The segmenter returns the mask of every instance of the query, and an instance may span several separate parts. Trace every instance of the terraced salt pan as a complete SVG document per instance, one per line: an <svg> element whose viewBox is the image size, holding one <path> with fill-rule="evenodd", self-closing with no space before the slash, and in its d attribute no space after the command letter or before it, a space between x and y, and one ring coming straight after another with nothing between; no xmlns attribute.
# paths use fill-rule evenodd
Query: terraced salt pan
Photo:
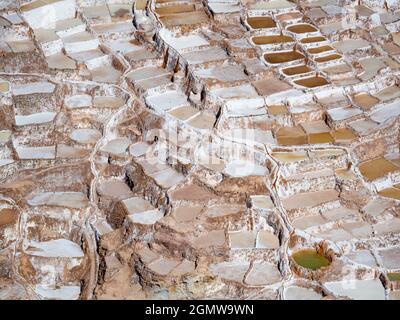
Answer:
<svg viewBox="0 0 400 320"><path fill-rule="evenodd" d="M381 282L377 279L371 280L348 280L333 282L327 282L323 285L337 296L341 296L348 297L355 300L385 300L385 291L383 286Z"/></svg>
<svg viewBox="0 0 400 320"><path fill-rule="evenodd" d="M12 91L14 96L27 95L36 94L40 94L53 93L56 87L53 83L47 82L33 82L35 83L19 84L14 84L12 87Z"/></svg>
<svg viewBox="0 0 400 320"><path fill-rule="evenodd" d="M299 145L306 144L307 142L307 136L303 130L300 126L297 126L293 127L282 127L277 130L275 134L278 144L283 145Z"/></svg>
<svg viewBox="0 0 400 320"><path fill-rule="evenodd" d="M53 29L47 29L39 28L41 29L36 29L34 32L36 40L40 43L42 48L43 48L45 55L52 54L62 49L63 45L62 41Z"/></svg>
<svg viewBox="0 0 400 320"><path fill-rule="evenodd" d="M140 90L144 92L148 91L148 94L152 94L159 91L158 89L161 88L167 87L167 88L172 86L171 78L172 78L171 74L169 73L165 73L164 75L157 77L141 80L136 83L138 88L140 88Z"/></svg>
<svg viewBox="0 0 400 320"><path fill-rule="evenodd" d="M124 154L127 150L131 142L128 138L119 138L111 140L110 140L107 144L100 148L101 151L109 153L115 155L119 155Z"/></svg>
<svg viewBox="0 0 400 320"><path fill-rule="evenodd" d="M201 112L189 119L186 123L190 126L199 130L212 130L213 127L216 120L215 115L209 112Z"/></svg>
<svg viewBox="0 0 400 320"><path fill-rule="evenodd" d="M146 103L153 109L159 113L162 113L171 109L175 107L181 107L188 104L187 96L183 92L179 91L168 91L158 95L151 96L146 98Z"/></svg>
<svg viewBox="0 0 400 320"><path fill-rule="evenodd" d="M268 97L270 101L274 98L284 97L286 95L290 95L287 91L292 89L292 87L288 83L277 78L273 77L266 77L268 78L263 78L263 79L252 82L253 85L256 89L259 95ZM293 92L291 95L293 96L294 96Z"/></svg>
<svg viewBox="0 0 400 320"><path fill-rule="evenodd" d="M318 1L314 1L306 3L305 5L307 8L322 7L329 5L336 5L336 0L316 0Z"/></svg>
<svg viewBox="0 0 400 320"><path fill-rule="evenodd" d="M178 276L193 272L194 271L196 266L194 262L185 259L179 264L171 271L171 275L176 276Z"/></svg>
<svg viewBox="0 0 400 320"><path fill-rule="evenodd" d="M273 151L272 156L280 162L284 164L292 163L301 161L309 159L307 153L303 151L294 152L288 151L290 152L274 152Z"/></svg>
<svg viewBox="0 0 400 320"><path fill-rule="evenodd" d="M18 284L15 282L11 284L7 284L1 288L0 293L0 299L3 300L12 300L17 298L22 300L25 299L29 299L29 294L28 296L26 289L20 284ZM0 2L0 9L2 5Z"/></svg>
<svg viewBox="0 0 400 320"><path fill-rule="evenodd" d="M342 224L343 229L350 233L354 238L361 239L370 238L368 237L372 236L373 231L372 227L368 222L360 221L357 221L353 222L347 222Z"/></svg>
<svg viewBox="0 0 400 320"><path fill-rule="evenodd" d="M179 223L187 223L187 222L195 220L200 214L203 208L203 206L181 206L174 209L172 214L175 220Z"/></svg>
<svg viewBox="0 0 400 320"><path fill-rule="evenodd" d="M203 78L212 79L224 82L235 81L242 81L246 79L247 79L247 77L244 73L242 67L237 65L233 65L231 66L225 66L208 69L200 69L196 71L195 72L195 73L198 77Z"/></svg>
<svg viewBox="0 0 400 320"><path fill-rule="evenodd" d="M351 209L348 208L343 206L339 206L339 207L327 210L322 212L322 217L329 221L348 220L354 220L359 218L359 214L357 210Z"/></svg>
<svg viewBox="0 0 400 320"><path fill-rule="evenodd" d="M371 46L370 42L367 41L363 39L345 39L347 40L343 40L336 42L335 41L332 45L339 51L345 54L347 54L355 50L360 49L365 49L370 47Z"/></svg>
<svg viewBox="0 0 400 320"><path fill-rule="evenodd" d="M362 93L355 94L352 98L355 104L364 109L365 110L367 110L379 103L379 99L370 95L369 93L365 92L360 92Z"/></svg>
<svg viewBox="0 0 400 320"><path fill-rule="evenodd" d="M150 66L152 67L146 67L134 70L135 71L130 72L127 76L131 81L136 82L157 77L165 76L170 74L166 69L158 67Z"/></svg>
<svg viewBox="0 0 400 320"><path fill-rule="evenodd" d="M213 13L216 14L224 14L240 12L241 6L235 3L214 3L208 2L208 6Z"/></svg>
<svg viewBox="0 0 400 320"><path fill-rule="evenodd" d="M18 156L21 160L46 159L54 159L55 157L55 146L32 147L23 147L19 146L15 148L18 155Z"/></svg>
<svg viewBox="0 0 400 320"><path fill-rule="evenodd" d="M130 154L134 157L139 157L143 155L149 150L150 146L148 143L144 142L138 142L136 143L131 145L129 149Z"/></svg>
<svg viewBox="0 0 400 320"><path fill-rule="evenodd" d="M293 227L301 230L305 230L312 227L325 224L327 221L320 215L313 215L309 216L301 217L297 219L295 219L292 223Z"/></svg>
<svg viewBox="0 0 400 320"><path fill-rule="evenodd" d="M76 66L75 61L68 57L62 53L55 53L57 54L53 54L46 57L46 61L50 69L58 69L62 70L71 69L75 70Z"/></svg>
<svg viewBox="0 0 400 320"><path fill-rule="evenodd" d="M112 3L108 4L108 8L113 19L117 21L122 20L130 20L132 17L132 5L129 3L125 4L123 3L119 3L111 4Z"/></svg>
<svg viewBox="0 0 400 320"><path fill-rule="evenodd" d="M334 122L335 121L340 121L354 117L362 113L362 110L356 108L340 107L342 108L337 108L328 110L327 112Z"/></svg>
<svg viewBox="0 0 400 320"><path fill-rule="evenodd" d="M128 214L132 214L141 213L152 210L154 210L154 208L150 203L150 202L142 198L138 197L130 197L132 198L125 199L121 201L121 202Z"/></svg>
<svg viewBox="0 0 400 320"><path fill-rule="evenodd" d="M179 52L184 52L186 49L209 45L209 42L202 36L197 34L187 35L189 36L174 37L173 34L166 29L161 29L159 32L160 37L169 45Z"/></svg>
<svg viewBox="0 0 400 320"><path fill-rule="evenodd" d="M343 12L343 8L337 5L337 4L333 2L322 6L322 8L328 15L329 16L333 17L334 16L340 15L347 11L345 8Z"/></svg>
<svg viewBox="0 0 400 320"><path fill-rule="evenodd" d="M34 51L36 47L35 46L33 41L29 39L25 39L27 40L8 41L7 42L8 45L14 53L30 52Z"/></svg>
<svg viewBox="0 0 400 320"><path fill-rule="evenodd" d="M307 23L302 23L300 24L296 24L286 27L286 30L296 34L313 33L318 31L319 30L312 25Z"/></svg>
<svg viewBox="0 0 400 320"><path fill-rule="evenodd" d="M282 199L282 203L283 207L287 210L297 209L309 207L313 207L324 203L338 200L338 192L335 190L325 190L321 191L312 192L304 193L299 193L287 198Z"/></svg>
<svg viewBox="0 0 400 320"><path fill-rule="evenodd" d="M392 218L376 224L373 226L375 231L376 235L380 236L383 235L400 232L400 219L396 218ZM389 194L391 189L396 190L397 194L395 193L394 193L387 195L384 194L383 191L379 193L383 196L388 196L393 199L400 200L400 189L394 188L389 188Z"/></svg>
<svg viewBox="0 0 400 320"><path fill-rule="evenodd" d="M118 108L122 107L125 103L125 101L124 99L120 97L108 96L95 96L93 100L93 104L95 108Z"/></svg>
<svg viewBox="0 0 400 320"><path fill-rule="evenodd" d="M135 31L135 29L132 22L130 21L126 22L112 23L107 24L103 24L93 25L92 27L93 31L97 33L102 35L117 34L129 34Z"/></svg>
<svg viewBox="0 0 400 320"><path fill-rule="evenodd" d="M250 129L232 129L222 133L227 139L238 142L243 143L254 146L256 144L272 145L276 144L274 139L270 130Z"/></svg>
<svg viewBox="0 0 400 320"><path fill-rule="evenodd" d="M247 17L246 21L249 26L254 29L260 29L275 28L276 26L276 22L270 17L272 16L253 16L251 17Z"/></svg>
<svg viewBox="0 0 400 320"><path fill-rule="evenodd" d="M367 180L372 181L376 179L381 178L389 174L400 170L400 168L395 165L391 162L383 158L380 158L376 159L365 161L359 164L359 170L360 172Z"/></svg>
<svg viewBox="0 0 400 320"><path fill-rule="evenodd" d="M271 232L267 230L261 230L257 233L256 240L256 248L260 249L278 249L280 244L279 245L279 240L277 236Z"/></svg>
<svg viewBox="0 0 400 320"><path fill-rule="evenodd" d="M365 71L358 75L363 81L365 81L369 80L377 75L379 70L380 70L386 67L386 65L382 59L381 58L373 57L368 57L370 58L361 59L358 61L364 70Z"/></svg>
<svg viewBox="0 0 400 320"><path fill-rule="evenodd" d="M0 80L0 93L7 93L9 91L10 87L8 82L4 82Z"/></svg>
<svg viewBox="0 0 400 320"><path fill-rule="evenodd" d="M67 108L70 109L80 108L89 107L92 105L92 98L90 95L84 94L80 94L82 95L77 95L66 97L64 103Z"/></svg>
<svg viewBox="0 0 400 320"><path fill-rule="evenodd" d="M157 59L157 52L155 51L150 51L146 49L139 49L141 50L133 51L125 53L125 57L132 63L136 62L137 61L149 61L153 59Z"/></svg>
<svg viewBox="0 0 400 320"><path fill-rule="evenodd" d="M400 97L400 88L397 86L390 86L388 87L387 87L374 94L374 96L378 98L380 100L385 102L396 98Z"/></svg>
<svg viewBox="0 0 400 320"><path fill-rule="evenodd" d="M164 188L170 188L176 185L181 182L184 178L184 176L169 166L167 169L159 171L155 173L149 175L155 180L157 184Z"/></svg>
<svg viewBox="0 0 400 320"><path fill-rule="evenodd" d="M272 0L274 1L264 2L258 2L254 4L252 4L248 7L252 10L270 10L285 9L294 8L295 4L286 0Z"/></svg>
<svg viewBox="0 0 400 320"><path fill-rule="evenodd" d="M78 209L88 206L88 200L86 195L81 192L46 192L40 193L35 195L27 201L29 205L34 206L40 206L44 205L51 206L57 206Z"/></svg>
<svg viewBox="0 0 400 320"><path fill-rule="evenodd" d="M259 210L271 210L275 207L270 197L269 196L261 195L253 195L249 197L251 198L252 208Z"/></svg>
<svg viewBox="0 0 400 320"><path fill-rule="evenodd" d="M200 235L194 239L194 246L199 249L204 249L212 247L218 247L223 246L226 242L225 231L222 229L218 230L213 230L208 232L204 232Z"/></svg>
<svg viewBox="0 0 400 320"><path fill-rule="evenodd" d="M233 177L259 176L264 176L268 174L268 169L265 167L257 164L253 162L242 160L235 160L233 161L228 163L225 168L225 173Z"/></svg>
<svg viewBox="0 0 400 320"><path fill-rule="evenodd" d="M51 122L53 121L57 113L55 112L39 112L41 113L37 113L29 115L16 115L15 118L15 122L17 126L31 125L38 124L42 124L46 123Z"/></svg>
<svg viewBox="0 0 400 320"><path fill-rule="evenodd" d="M244 231L230 232L227 234L229 235L230 247L232 249L253 249L255 246L255 233L256 232L252 231L242 230Z"/></svg>
<svg viewBox="0 0 400 320"><path fill-rule="evenodd" d="M241 231L229 232L230 248L233 249L252 249L256 248L261 249L267 249L271 250L279 248L279 240L272 232L265 230L260 230L259 232L253 231L243 230Z"/></svg>
<svg viewBox="0 0 400 320"><path fill-rule="evenodd" d="M42 27L50 28L55 26L56 22L60 20L71 18L75 18L76 6L76 0L51 0L43 1L39 0L26 3L21 6L22 15L32 29L36 29ZM49 16L46 20L42 18L47 15ZM49 11L54 13L52 15L48 15Z"/></svg>
<svg viewBox="0 0 400 320"><path fill-rule="evenodd" d="M264 99L260 98L253 99L242 99L230 101L226 101L226 110L225 114L229 117L242 117L255 116L264 115L267 113L264 101Z"/></svg>
<svg viewBox="0 0 400 320"><path fill-rule="evenodd" d="M168 112L168 114L182 121L189 120L187 119L191 118L196 115L199 114L199 110L193 107L189 106L185 106L183 107L179 107L172 110Z"/></svg>
<svg viewBox="0 0 400 320"><path fill-rule="evenodd" d="M110 225L106 220L105 218L98 218L96 222L93 225L96 231L96 234L100 236L102 236L108 233L113 231L113 229Z"/></svg>
<svg viewBox="0 0 400 320"><path fill-rule="evenodd" d="M376 217L383 213L386 209L390 208L394 204L392 202L386 199L376 198L378 199L372 199L362 208L365 214L370 215L368 216Z"/></svg>
<svg viewBox="0 0 400 320"><path fill-rule="evenodd" d="M362 5L358 5L354 7L359 15L359 16L364 17L368 17L375 13L375 11L366 6Z"/></svg>
<svg viewBox="0 0 400 320"><path fill-rule="evenodd" d="M200 64L217 61L224 61L227 59L227 55L225 51L221 48L217 47L210 47L212 48L195 51L186 52L182 54L183 58L187 61L189 65L195 65Z"/></svg>
<svg viewBox="0 0 400 320"><path fill-rule="evenodd" d="M326 143L334 141L330 133L331 128L327 126L325 122L321 120L316 120L318 121L314 121L301 123L301 126L308 136L308 139L309 143Z"/></svg>
<svg viewBox="0 0 400 320"><path fill-rule="evenodd" d="M362 135L367 135L372 131L376 129L377 129L378 125L376 122L369 120L359 120L357 121L356 121L349 123L349 125L357 134Z"/></svg>
<svg viewBox="0 0 400 320"><path fill-rule="evenodd" d="M86 24L81 19L77 18L72 18L68 19L62 20L56 22L55 32L56 32L58 36L63 37L70 35L74 33L83 32L86 28Z"/></svg>
<svg viewBox="0 0 400 320"><path fill-rule="evenodd" d="M320 19L323 19L327 17L327 14L320 8L313 8L307 11L307 15L309 18L315 22Z"/></svg>
<svg viewBox="0 0 400 320"><path fill-rule="evenodd" d="M97 5L93 6L86 6L82 8L82 11L85 17L89 19L95 19L104 18L106 17L111 18L109 10L107 5Z"/></svg>
<svg viewBox="0 0 400 320"><path fill-rule="evenodd" d="M0 167L5 166L7 165L16 162L12 159L0 159Z"/></svg>
<svg viewBox="0 0 400 320"><path fill-rule="evenodd" d="M90 70L90 71L92 75L92 80L94 81L108 83L113 84L117 83L122 75L122 74L123 73L116 69L111 65L104 65L100 66Z"/></svg>
<svg viewBox="0 0 400 320"><path fill-rule="evenodd" d="M309 233L316 237L320 238L334 242L338 242L347 241L351 240L353 237L350 233L339 227L333 227L333 226L328 229L321 230L315 231L310 231Z"/></svg>
<svg viewBox="0 0 400 320"><path fill-rule="evenodd" d="M258 98L259 96L257 92L253 86L249 84L244 84L246 85L242 85L234 87L220 88L211 90L211 93L214 94L219 97L219 98L228 100L233 99L251 99Z"/></svg>
<svg viewBox="0 0 400 320"><path fill-rule="evenodd" d="M41 285L36 285L35 290L36 293L45 299L52 300L75 300L79 299L81 289L80 286L61 286L57 288L54 288L48 287Z"/></svg>
<svg viewBox="0 0 400 320"><path fill-rule="evenodd" d="M207 216L211 218L216 218L225 216L238 214L245 211L246 208L242 205L230 204L217 204L219 205L214 205L210 206L207 210Z"/></svg>
<svg viewBox="0 0 400 320"><path fill-rule="evenodd" d="M358 250L346 255L347 258L358 264L365 265L363 266L374 267L372 268L378 267L375 257L373 256L369 250Z"/></svg>
<svg viewBox="0 0 400 320"><path fill-rule="evenodd" d="M283 296L284 300L320 300L322 299L322 295L318 293L314 290L311 288L302 287L294 286L289 286L291 287L286 287L283 292Z"/></svg>
<svg viewBox="0 0 400 320"><path fill-rule="evenodd" d="M147 200L137 197L133 197L121 201L128 214L129 221L135 224L151 225L155 223L165 215L161 211L154 208Z"/></svg>
<svg viewBox="0 0 400 320"><path fill-rule="evenodd" d="M57 147L57 158L81 158L89 156L90 150L77 146L70 146L63 144L58 144Z"/></svg>
<svg viewBox="0 0 400 320"><path fill-rule="evenodd" d="M73 34L63 38L62 40L64 44L65 48L65 49L68 53L79 52L98 49L99 44L99 40L91 34L86 31L78 33L74 34Z"/></svg>
<svg viewBox="0 0 400 320"><path fill-rule="evenodd" d="M384 13L380 13L379 18L380 16L380 21L385 24L390 24L399 20L399 16L397 12L382 12ZM392 2L392 3L396 1L391 0L393 1L388 1L388 3ZM389 5L390 7L390 4Z"/></svg>
<svg viewBox="0 0 400 320"><path fill-rule="evenodd" d="M160 18L163 24L166 28L170 28L175 26L192 25L196 25L203 24L209 21L209 18L205 12L204 8L199 9L201 10L195 10L197 11L179 13L162 16Z"/></svg>
<svg viewBox="0 0 400 320"><path fill-rule="evenodd" d="M272 52L268 52L263 55L265 61L270 64L275 65L291 62L299 60L299 62L306 57L301 53L302 52L292 50L290 51Z"/></svg>
<svg viewBox="0 0 400 320"><path fill-rule="evenodd" d="M305 65L297 65L299 66L290 67L283 69L282 68L282 73L283 73L288 76L293 76L308 73L312 71L312 70L309 66Z"/></svg>
<svg viewBox="0 0 400 320"><path fill-rule="evenodd" d="M68 56L75 60L79 62L88 62L88 63L93 60L104 57L105 56L103 52L102 51L98 49L93 49L95 50L89 50L76 52L72 52L68 53Z"/></svg>
<svg viewBox="0 0 400 320"><path fill-rule="evenodd" d="M294 81L294 83L300 86L307 88L315 88L324 86L329 84L328 80L326 78L318 76L313 76L311 77L307 77L299 79Z"/></svg>
<svg viewBox="0 0 400 320"><path fill-rule="evenodd" d="M100 139L102 135L100 131L96 129L87 128L83 128L81 129L76 129L72 131L70 136L72 140L84 144L91 144L95 143Z"/></svg>
<svg viewBox="0 0 400 320"><path fill-rule="evenodd" d="M301 12L297 11L290 11L288 12L281 13L277 15L276 14L276 18L282 23L293 22L301 21L302 18L303 20L303 15Z"/></svg>
<svg viewBox="0 0 400 320"><path fill-rule="evenodd" d="M179 261L174 260L163 257L151 262L148 266L150 270L158 274L162 275L166 275L170 273L174 268L176 268L179 263Z"/></svg>
<svg viewBox="0 0 400 320"><path fill-rule="evenodd" d="M46 242L29 241L26 245L25 253L29 255L40 257L55 258L83 258L84 254L80 246L74 242L64 239L55 239L57 240L44 241Z"/></svg>
<svg viewBox="0 0 400 320"><path fill-rule="evenodd" d="M97 191L100 196L104 196L116 201L132 197L133 195L132 191L130 189L127 184L122 181L115 179L110 179L108 180L103 181L98 185L97 190Z"/></svg>
<svg viewBox="0 0 400 320"><path fill-rule="evenodd" d="M319 26L320 30L324 35L328 35L339 31L342 29L342 22L340 21L335 21Z"/></svg>
<svg viewBox="0 0 400 320"><path fill-rule="evenodd" d="M381 263L383 267L388 269L391 270L399 269L400 267L400 247L392 247L390 248L384 248L379 250L378 253Z"/></svg>
<svg viewBox="0 0 400 320"><path fill-rule="evenodd" d="M232 281L242 283L245 275L249 267L249 264L247 264L243 263L243 264L231 262L221 262L223 263L211 264L208 267L211 273L212 274L221 278L228 281Z"/></svg>
<svg viewBox="0 0 400 320"><path fill-rule="evenodd" d="M334 186L334 170L330 168L326 168L326 169L311 171L295 174L290 173L290 174L283 173L283 177L288 181L294 182L299 181L305 180L320 179L329 180L332 185ZM329 183L327 180L326 182L327 186Z"/></svg>
<svg viewBox="0 0 400 320"><path fill-rule="evenodd" d="M396 101L394 102L384 106L370 115L370 118L374 121L379 122L377 123L382 123L394 117L396 117L400 115L400 110L399 103L400 102Z"/></svg>
<svg viewBox="0 0 400 320"><path fill-rule="evenodd" d="M12 13L6 13L2 15L4 18L12 24L18 24L23 23L23 21L18 13L14 12L10 12ZM0 9L2 9L2 5L0 5Z"/></svg>
<svg viewBox="0 0 400 320"><path fill-rule="evenodd" d="M107 43L111 48L114 51L120 52L124 54L131 52L134 52L143 49L143 46L134 43L133 41L129 40L115 40Z"/></svg>
<svg viewBox="0 0 400 320"><path fill-rule="evenodd" d="M152 225L154 224L161 219L164 215L161 211L157 210L149 210L151 211L146 211L141 213L137 213L128 215L128 219L131 223L136 224L148 225Z"/></svg>
<svg viewBox="0 0 400 320"><path fill-rule="evenodd" d="M267 262L255 262L246 277L244 282L249 285L254 286L262 286L272 284L277 282L281 280L281 275L278 269L275 265Z"/></svg>

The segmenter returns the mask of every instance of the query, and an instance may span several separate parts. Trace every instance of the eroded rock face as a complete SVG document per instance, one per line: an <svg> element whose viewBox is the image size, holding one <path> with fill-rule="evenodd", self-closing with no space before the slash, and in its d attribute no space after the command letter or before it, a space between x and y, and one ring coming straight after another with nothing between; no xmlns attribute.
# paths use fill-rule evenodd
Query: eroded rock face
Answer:
<svg viewBox="0 0 400 320"><path fill-rule="evenodd" d="M36 1L20 4L10 2L0 5L1 36L0 83L0 299L318 299L399 299L400 206L399 81L400 34L398 30L399 3L387 0L384 7L379 1L283 1L152 1ZM43 13L55 12L44 20Z"/></svg>

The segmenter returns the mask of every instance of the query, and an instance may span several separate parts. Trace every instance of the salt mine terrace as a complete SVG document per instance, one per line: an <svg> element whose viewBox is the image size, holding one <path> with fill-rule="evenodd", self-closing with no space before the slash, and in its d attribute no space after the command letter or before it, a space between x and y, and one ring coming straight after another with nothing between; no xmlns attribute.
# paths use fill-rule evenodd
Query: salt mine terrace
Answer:
<svg viewBox="0 0 400 320"><path fill-rule="evenodd" d="M311 0L227 1L114 0L104 2L72 0L34 0L17 4L0 0L0 23L4 31L0 36L0 220L0 263L6 272L0 272L0 299L394 299L399 299L400 245L400 168L399 119L400 7L396 2L364 1Z"/></svg>

